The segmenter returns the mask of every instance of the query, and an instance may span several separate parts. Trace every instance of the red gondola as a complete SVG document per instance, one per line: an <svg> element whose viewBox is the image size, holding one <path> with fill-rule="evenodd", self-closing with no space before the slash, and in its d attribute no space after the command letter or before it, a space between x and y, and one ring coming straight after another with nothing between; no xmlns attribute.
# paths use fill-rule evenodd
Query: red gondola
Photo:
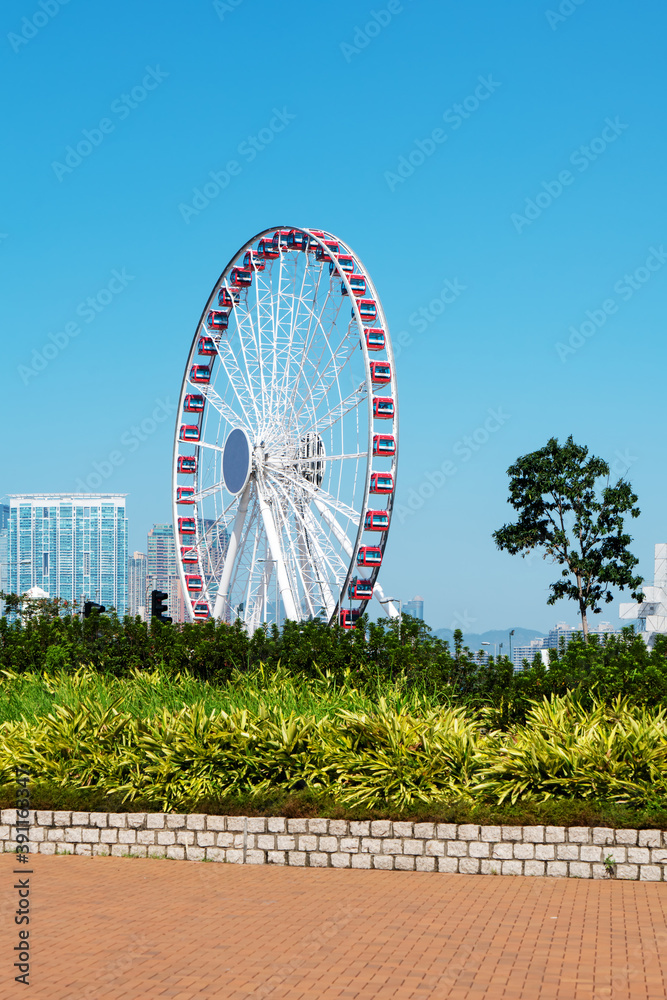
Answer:
<svg viewBox="0 0 667 1000"><path fill-rule="evenodd" d="M226 288L222 288L218 294L218 303L221 308L230 309L239 301L239 292L235 290L231 293Z"/></svg>
<svg viewBox="0 0 667 1000"><path fill-rule="evenodd" d="M373 384L388 384L391 380L391 365L387 362L380 362L372 361L370 364L371 380Z"/></svg>
<svg viewBox="0 0 667 1000"><path fill-rule="evenodd" d="M373 439L373 456L390 456L396 454L396 445L395 438L390 435L375 435Z"/></svg>
<svg viewBox="0 0 667 1000"><path fill-rule="evenodd" d="M230 284L237 287L249 287L252 283L252 270L240 267L236 267L231 269L230 278Z"/></svg>
<svg viewBox="0 0 667 1000"><path fill-rule="evenodd" d="M243 267L246 269L253 269L257 271L261 271L265 269L266 264L265 261L257 251L253 249L248 249L245 253L243 260Z"/></svg>
<svg viewBox="0 0 667 1000"><path fill-rule="evenodd" d="M382 473L376 472L371 475L370 488L370 492L374 494L391 494L394 489L394 482L393 475L389 473Z"/></svg>
<svg viewBox="0 0 667 1000"><path fill-rule="evenodd" d="M377 305L375 301L371 299L360 299L358 304L361 317L363 322L372 322L376 320L377 316ZM354 310L352 313L354 317Z"/></svg>
<svg viewBox="0 0 667 1000"><path fill-rule="evenodd" d="M199 559L197 550L192 548L181 546L181 559L183 563L189 565L198 563Z"/></svg>
<svg viewBox="0 0 667 1000"><path fill-rule="evenodd" d="M196 522L194 517L180 517L178 520L178 530L181 535L192 534L196 534Z"/></svg>
<svg viewBox="0 0 667 1000"><path fill-rule="evenodd" d="M349 274L349 280L352 292L355 297L366 295L366 278L361 274ZM343 295L347 295L347 290L345 282L341 282L341 292Z"/></svg>
<svg viewBox="0 0 667 1000"><path fill-rule="evenodd" d="M192 394L187 394L184 398L184 404L183 408L185 412L201 412L204 410L205 400L202 395Z"/></svg>
<svg viewBox="0 0 667 1000"><path fill-rule="evenodd" d="M392 398L386 397L374 397L373 402L373 416L378 419L392 419L394 415L394 402Z"/></svg>
<svg viewBox="0 0 667 1000"><path fill-rule="evenodd" d="M198 349L198 354L205 356L212 356L216 354L216 348L214 340L210 337L206 336L202 336L199 340Z"/></svg>
<svg viewBox="0 0 667 1000"><path fill-rule="evenodd" d="M389 526L389 515L387 510L381 511L367 510L365 517L365 530L374 531L387 531Z"/></svg>
<svg viewBox="0 0 667 1000"><path fill-rule="evenodd" d="M329 262L329 273L332 274L337 270L341 270L347 273L353 273L355 270L355 262L353 257L349 255L342 255L337 258L337 262L333 261Z"/></svg>
<svg viewBox="0 0 667 1000"><path fill-rule="evenodd" d="M306 234L299 230L291 230L288 235L288 240L287 240L289 249L305 251L308 245L308 238Z"/></svg>
<svg viewBox="0 0 667 1000"><path fill-rule="evenodd" d="M193 365L190 372L190 381L196 383L210 383L211 371L210 366L204 365Z"/></svg>
<svg viewBox="0 0 667 1000"><path fill-rule="evenodd" d="M379 547L369 546L361 546L358 551L357 558L357 566L380 566L382 562L382 551Z"/></svg>
<svg viewBox="0 0 667 1000"><path fill-rule="evenodd" d="M352 580L348 588L348 595L350 599L365 600L372 598L373 592L373 585L371 581L367 580L359 579L355 577Z"/></svg>
<svg viewBox="0 0 667 1000"><path fill-rule="evenodd" d="M257 251L260 255L267 259L274 259L280 256L280 252L278 249L274 250L272 238L268 237L264 237L259 241Z"/></svg>
<svg viewBox="0 0 667 1000"><path fill-rule="evenodd" d="M195 491L194 487L186 486L178 486L176 492L176 502L180 504L195 505L194 495Z"/></svg>
<svg viewBox="0 0 667 1000"><path fill-rule="evenodd" d="M308 251L315 252L319 249L319 244L314 237L324 240L325 238L325 234L323 231L315 230L311 230L308 246Z"/></svg>
<svg viewBox="0 0 667 1000"><path fill-rule="evenodd" d="M317 246L315 253L316 255L315 260L326 262L332 260L332 255L338 254L339 244L335 241L325 237L323 241L324 246Z"/></svg>
<svg viewBox="0 0 667 1000"><path fill-rule="evenodd" d="M179 433L179 439L182 441L200 441L200 430L198 425L181 425Z"/></svg>
<svg viewBox="0 0 667 1000"><path fill-rule="evenodd" d="M355 628L357 622L361 615L361 611L358 609L342 609L340 612L340 624L342 628L347 630Z"/></svg>
<svg viewBox="0 0 667 1000"><path fill-rule="evenodd" d="M195 474L197 470L197 459L193 456L179 456L177 463L177 471L181 474Z"/></svg>
<svg viewBox="0 0 667 1000"><path fill-rule="evenodd" d="M206 324L209 330L216 331L223 331L227 330L229 322L229 311L216 311L212 310L207 314Z"/></svg>
<svg viewBox="0 0 667 1000"><path fill-rule="evenodd" d="M201 592L203 589L203 580L200 575L190 574L185 575L186 586L189 592Z"/></svg>
<svg viewBox="0 0 667 1000"><path fill-rule="evenodd" d="M193 611L194 617L198 620L207 620L210 616L210 611L208 605L204 602L198 602L193 605Z"/></svg>
<svg viewBox="0 0 667 1000"><path fill-rule="evenodd" d="M288 242L290 231L288 230L278 230L273 234L272 245L274 251L283 250L287 250L289 245Z"/></svg>
<svg viewBox="0 0 667 1000"><path fill-rule="evenodd" d="M374 351L383 350L385 347L385 336L383 328L368 328L364 330L368 351Z"/></svg>

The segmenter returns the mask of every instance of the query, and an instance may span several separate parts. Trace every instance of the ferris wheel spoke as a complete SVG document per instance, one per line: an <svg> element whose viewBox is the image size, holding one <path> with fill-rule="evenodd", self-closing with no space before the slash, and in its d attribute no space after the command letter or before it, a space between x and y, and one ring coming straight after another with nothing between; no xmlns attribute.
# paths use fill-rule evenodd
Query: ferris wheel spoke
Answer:
<svg viewBox="0 0 667 1000"><path fill-rule="evenodd" d="M286 617L292 620L298 620L295 598L289 580L286 564L272 511L262 491L258 485L257 493L260 510L270 551L276 566L279 588L282 599Z"/></svg>
<svg viewBox="0 0 667 1000"><path fill-rule="evenodd" d="M251 493L251 486L249 482L242 495L227 546L227 551L214 607L214 617L220 619L227 611L229 585L241 535L246 516Z"/></svg>

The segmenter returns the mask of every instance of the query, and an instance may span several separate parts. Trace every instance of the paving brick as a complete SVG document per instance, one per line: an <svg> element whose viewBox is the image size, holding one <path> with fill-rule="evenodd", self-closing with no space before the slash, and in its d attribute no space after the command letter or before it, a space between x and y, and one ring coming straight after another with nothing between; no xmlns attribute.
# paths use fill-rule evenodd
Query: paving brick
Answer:
<svg viewBox="0 0 667 1000"><path fill-rule="evenodd" d="M459 862L459 873L464 874L478 874L480 867L480 860L477 858L461 858Z"/></svg>
<svg viewBox="0 0 667 1000"><path fill-rule="evenodd" d="M307 833L307 820L300 818L289 818L287 821L287 825L288 833L292 834L301 833Z"/></svg>
<svg viewBox="0 0 667 1000"><path fill-rule="evenodd" d="M185 829L186 817L184 814L166 814L166 825L167 829L174 830Z"/></svg>
<svg viewBox="0 0 667 1000"><path fill-rule="evenodd" d="M535 853L535 843L514 843L513 845L513 858L519 860L530 860L534 859Z"/></svg>
<svg viewBox="0 0 667 1000"><path fill-rule="evenodd" d="M328 819L319 818L308 819L308 830L309 834L324 835L328 834Z"/></svg>
<svg viewBox="0 0 667 1000"><path fill-rule="evenodd" d="M578 844L556 844L556 856L559 861L578 861L580 848Z"/></svg>
<svg viewBox="0 0 667 1000"><path fill-rule="evenodd" d="M540 825L534 826L523 826L523 841L527 843L544 843L544 826Z"/></svg>
<svg viewBox="0 0 667 1000"><path fill-rule="evenodd" d="M208 815L206 818L206 829L215 832L224 832L226 829L226 816L220 816Z"/></svg>
<svg viewBox="0 0 667 1000"><path fill-rule="evenodd" d="M436 834L439 840L451 840L456 839L457 833L457 829L456 824L437 824L436 829Z"/></svg>
<svg viewBox="0 0 667 1000"><path fill-rule="evenodd" d="M403 853L406 855L422 855L424 851L424 840L411 839L407 838L403 840Z"/></svg>
<svg viewBox="0 0 667 1000"><path fill-rule="evenodd" d="M394 860L394 866L396 870L411 871L415 869L415 856L404 856L396 856Z"/></svg>
<svg viewBox="0 0 667 1000"><path fill-rule="evenodd" d="M555 860L555 844L535 844L535 859L542 861Z"/></svg>
<svg viewBox="0 0 667 1000"><path fill-rule="evenodd" d="M545 842L558 844L566 841L566 831L565 827L549 826L545 826Z"/></svg>
<svg viewBox="0 0 667 1000"><path fill-rule="evenodd" d="M392 870L394 866L394 857L385 855L373 855L372 860L373 868L383 870Z"/></svg>
<svg viewBox="0 0 667 1000"><path fill-rule="evenodd" d="M127 818L127 823L128 827L136 829L144 829L146 826L146 813L128 813Z"/></svg>
<svg viewBox="0 0 667 1000"><path fill-rule="evenodd" d="M440 857L437 859L438 863L438 871L444 873L453 874L458 872L459 859L455 857Z"/></svg>
<svg viewBox="0 0 667 1000"><path fill-rule="evenodd" d="M638 834L638 847L661 848L661 830L640 830Z"/></svg>
<svg viewBox="0 0 667 1000"><path fill-rule="evenodd" d="M411 838L413 833L413 822L393 822L393 831L394 837L407 838Z"/></svg>
<svg viewBox="0 0 667 1000"><path fill-rule="evenodd" d="M615 843L621 845L633 846L637 844L638 838L638 831L633 829L618 829L615 833Z"/></svg>
<svg viewBox="0 0 667 1000"><path fill-rule="evenodd" d="M544 876L546 872L546 864L544 861L536 860L528 860L524 862L523 869L523 874L526 876Z"/></svg>
<svg viewBox="0 0 667 1000"><path fill-rule="evenodd" d="M391 821L385 820L377 820L371 822L370 832L372 837L391 837L393 834L392 825Z"/></svg>
<svg viewBox="0 0 667 1000"><path fill-rule="evenodd" d="M571 862L569 866L569 877L574 878L592 878L591 864L579 861L580 862Z"/></svg>
<svg viewBox="0 0 667 1000"><path fill-rule="evenodd" d="M370 869L372 866L371 856L369 854L351 855L351 867L357 869Z"/></svg>
<svg viewBox="0 0 667 1000"><path fill-rule="evenodd" d="M638 866L631 864L618 864L616 871L616 878L624 880L634 880L638 878Z"/></svg>
<svg viewBox="0 0 667 1000"><path fill-rule="evenodd" d="M152 829L159 830L164 829L166 824L164 813L148 813L146 817L146 825L147 829Z"/></svg>
<svg viewBox="0 0 667 1000"><path fill-rule="evenodd" d="M351 857L350 853L337 852L329 855L332 867L337 868L347 868L351 867Z"/></svg>
<svg viewBox="0 0 667 1000"><path fill-rule="evenodd" d="M415 823L413 836L416 838L431 839L435 837L435 823L425 823Z"/></svg>
<svg viewBox="0 0 667 1000"><path fill-rule="evenodd" d="M350 821L349 831L349 835L353 837L370 836L370 821Z"/></svg>
<svg viewBox="0 0 667 1000"><path fill-rule="evenodd" d="M275 818L269 817L267 824L268 832L280 834L285 834L287 831L287 823L286 819L277 817Z"/></svg>
<svg viewBox="0 0 667 1000"><path fill-rule="evenodd" d="M425 848L425 854L428 856L435 856L433 857L445 856L446 849L445 842L435 839L426 841Z"/></svg>
<svg viewBox="0 0 667 1000"><path fill-rule="evenodd" d="M546 875L552 877L567 877L568 871L568 867L567 862L561 861L554 861L552 862L546 862Z"/></svg>
<svg viewBox="0 0 667 1000"><path fill-rule="evenodd" d="M501 862L501 871L502 875L523 875L523 862L515 860L506 860ZM461 871L461 865L459 870Z"/></svg>
<svg viewBox="0 0 667 1000"><path fill-rule="evenodd" d="M501 826L480 826L480 839L485 842L493 842L501 840Z"/></svg>
<svg viewBox="0 0 667 1000"><path fill-rule="evenodd" d="M480 828L478 825L468 824L462 824L458 826L458 837L460 840L467 841L479 840L480 832Z"/></svg>
<svg viewBox="0 0 667 1000"><path fill-rule="evenodd" d="M486 842L471 842L469 845L469 856L472 858L485 858L489 857L491 849L491 845Z"/></svg>
<svg viewBox="0 0 667 1000"><path fill-rule="evenodd" d="M311 868L316 868L327 867L329 866L332 855L322 852L311 852L308 858L308 863Z"/></svg>
<svg viewBox="0 0 667 1000"><path fill-rule="evenodd" d="M627 852L627 862L633 864L648 864L651 860L649 848L630 847Z"/></svg>

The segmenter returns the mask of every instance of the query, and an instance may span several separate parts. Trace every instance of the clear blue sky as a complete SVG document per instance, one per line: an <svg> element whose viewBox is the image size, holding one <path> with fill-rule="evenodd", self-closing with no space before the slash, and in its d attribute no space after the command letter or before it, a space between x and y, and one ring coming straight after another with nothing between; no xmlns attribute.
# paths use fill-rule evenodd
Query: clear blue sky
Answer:
<svg viewBox="0 0 667 1000"><path fill-rule="evenodd" d="M130 547L142 550L151 523L170 520L170 469L175 401L195 323L212 285L229 258L251 234L274 224L317 226L338 234L360 253L380 292L395 340L405 333L397 364L402 419L398 503L406 508L437 468L456 469L416 510L395 518L381 579L387 592L407 599L422 593L429 624L446 628L466 617L469 632L519 625L546 630L558 618L576 620L573 606L545 607L553 570L537 558L529 563L496 551L490 533L509 519L506 468L520 455L570 434L629 476L640 498L641 518L630 526L642 573L652 577L653 542L667 540L665 401L667 256L665 201L665 11L656 0L633 5L614 0L557 3L419 0L334 4L256 0L96 4L75 0L5 0L0 34L4 135L0 222L4 414L2 492L70 491L98 468L110 472L100 488L129 493ZM179 208L232 159L241 169L197 216ZM150 420L160 400L170 414L139 442L130 428ZM273 125L282 127L252 159L248 139ZM82 160L65 156L84 139Z"/></svg>

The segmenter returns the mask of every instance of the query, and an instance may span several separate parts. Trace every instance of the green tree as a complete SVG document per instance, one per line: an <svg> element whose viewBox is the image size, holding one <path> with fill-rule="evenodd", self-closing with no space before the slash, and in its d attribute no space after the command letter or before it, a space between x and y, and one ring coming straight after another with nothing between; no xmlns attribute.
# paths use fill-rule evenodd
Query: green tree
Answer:
<svg viewBox="0 0 667 1000"><path fill-rule="evenodd" d="M548 604L552 605L562 597L577 601L582 622L584 642L588 640L587 612L600 613L602 601L609 603L613 598L612 588L632 588L633 600L642 601L641 578L632 574L638 561L627 548L632 540L623 530L624 515L638 516L637 498L628 482L620 478L614 486L609 484L609 466L603 459L588 455L588 448L575 444L571 435L562 447L554 437L542 449L521 457L509 469L509 502L520 515L516 524L507 524L492 534L499 549L524 556L539 548L558 565L563 566L561 578L551 585Z"/></svg>

